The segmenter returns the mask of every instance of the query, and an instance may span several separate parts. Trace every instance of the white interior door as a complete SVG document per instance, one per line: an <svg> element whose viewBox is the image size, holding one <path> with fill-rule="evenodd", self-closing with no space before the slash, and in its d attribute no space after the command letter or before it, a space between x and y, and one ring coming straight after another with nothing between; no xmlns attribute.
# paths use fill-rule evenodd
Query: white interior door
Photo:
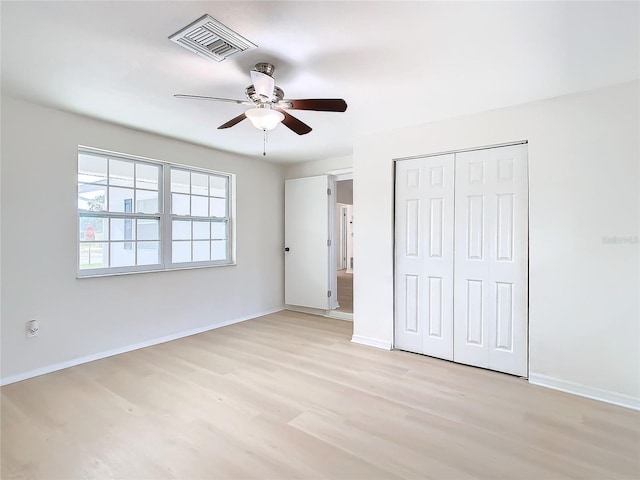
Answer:
<svg viewBox="0 0 640 480"><path fill-rule="evenodd" d="M455 203L455 246L454 361L523 376L527 375L527 355L528 251L527 242L528 234L527 145L515 145L506 147L466 152L456 154Z"/></svg>
<svg viewBox="0 0 640 480"><path fill-rule="evenodd" d="M338 242L336 246L337 260L337 270L345 270L347 267L347 222L348 224L347 215L347 205L338 203L337 206L337 220Z"/></svg>
<svg viewBox="0 0 640 480"><path fill-rule="evenodd" d="M285 303L289 305L301 306L327 310L329 307L328 294L330 282L329 273L329 248L328 244L329 226L329 215L328 176L321 176L286 180L285 185Z"/></svg>
<svg viewBox="0 0 640 480"><path fill-rule="evenodd" d="M353 249L353 205L346 205L346 219L347 217L346 226L346 273L353 273L353 261L354 256Z"/></svg>
<svg viewBox="0 0 640 480"><path fill-rule="evenodd" d="M395 298L395 344L397 348L451 360L453 356L453 286L454 154L400 161L396 163L396 214L395 237L396 241Z"/></svg>

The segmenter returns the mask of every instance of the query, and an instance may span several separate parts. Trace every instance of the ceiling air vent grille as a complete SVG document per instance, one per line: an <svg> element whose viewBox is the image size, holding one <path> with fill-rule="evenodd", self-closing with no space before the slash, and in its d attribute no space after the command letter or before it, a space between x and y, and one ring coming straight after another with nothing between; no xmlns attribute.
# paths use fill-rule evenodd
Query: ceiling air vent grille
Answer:
<svg viewBox="0 0 640 480"><path fill-rule="evenodd" d="M201 18L169 37L170 40L197 54L217 61L221 61L230 56L240 52L252 50L258 47L237 33L220 23L209 15L205 15Z"/></svg>

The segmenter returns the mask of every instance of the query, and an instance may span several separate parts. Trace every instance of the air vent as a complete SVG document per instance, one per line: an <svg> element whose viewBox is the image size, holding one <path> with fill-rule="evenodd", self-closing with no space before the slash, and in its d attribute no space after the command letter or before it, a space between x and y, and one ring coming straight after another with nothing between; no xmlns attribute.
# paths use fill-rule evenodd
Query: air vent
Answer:
<svg viewBox="0 0 640 480"><path fill-rule="evenodd" d="M204 15L196 21L169 37L170 40L197 54L214 60L219 62L230 56L240 52L249 51L258 47L240 35L220 23L209 15Z"/></svg>

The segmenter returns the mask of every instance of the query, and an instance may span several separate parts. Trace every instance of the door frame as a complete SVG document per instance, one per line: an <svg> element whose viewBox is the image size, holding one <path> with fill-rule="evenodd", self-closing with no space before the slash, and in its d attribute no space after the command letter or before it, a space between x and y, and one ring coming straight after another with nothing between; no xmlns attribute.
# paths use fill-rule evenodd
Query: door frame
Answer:
<svg viewBox="0 0 640 480"><path fill-rule="evenodd" d="M336 250L339 240L339 232L336 228L336 213L337 205L336 182L344 180L353 180L353 168L346 168L327 172L330 188L332 193L330 201L329 212L329 237L331 244L329 255L329 271L331 291L335 293L331 302L331 306L337 305L337 267ZM332 308L326 311L326 316L339 319L353 321L354 313L338 312Z"/></svg>
<svg viewBox="0 0 640 480"><path fill-rule="evenodd" d="M396 167L399 161L415 159L452 154L525 144L529 144L529 140L521 140L516 141L459 149L395 158L392 159L393 167L392 185L393 197L393 203L392 207L393 217L393 256L392 260L393 268L393 304L394 316L392 324L391 349L395 349L396 317L395 319L396 305L396 285L395 281L396 271L396 237L395 233L396 225ZM530 319L529 302L527 302L526 328L527 332L526 359L526 378L529 378L530 364ZM530 232L531 205L530 198L530 158L528 151L527 156L527 231ZM527 242L527 298L530 298L530 254L529 233L528 233Z"/></svg>

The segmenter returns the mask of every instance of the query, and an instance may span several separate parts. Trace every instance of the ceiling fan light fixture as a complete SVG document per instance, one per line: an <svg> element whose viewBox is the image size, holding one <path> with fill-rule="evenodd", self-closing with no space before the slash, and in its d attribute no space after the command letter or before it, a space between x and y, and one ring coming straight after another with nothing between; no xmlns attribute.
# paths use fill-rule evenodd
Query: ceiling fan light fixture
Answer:
<svg viewBox="0 0 640 480"><path fill-rule="evenodd" d="M261 130L266 131L272 130L284 119L284 115L279 111L268 108L252 108L245 112L246 117L250 120L255 127Z"/></svg>

